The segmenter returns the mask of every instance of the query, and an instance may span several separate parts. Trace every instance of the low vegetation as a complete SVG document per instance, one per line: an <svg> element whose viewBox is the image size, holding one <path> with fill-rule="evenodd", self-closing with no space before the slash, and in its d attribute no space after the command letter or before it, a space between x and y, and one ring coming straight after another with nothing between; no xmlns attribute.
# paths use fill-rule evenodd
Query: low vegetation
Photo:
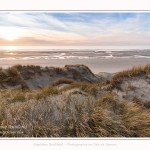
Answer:
<svg viewBox="0 0 150 150"><path fill-rule="evenodd" d="M52 86L44 88L43 89L38 91L36 95L36 99L39 100L40 99L44 99L49 96L52 95L56 95L60 93L58 89L54 87L50 87Z"/></svg>
<svg viewBox="0 0 150 150"><path fill-rule="evenodd" d="M75 80L66 78L60 78L56 80L52 83L51 84L52 86L56 86L62 84L71 84L75 82Z"/></svg>
<svg viewBox="0 0 150 150"><path fill-rule="evenodd" d="M20 71L18 72L23 71L29 73L27 74L33 73L30 75L36 74L34 73L39 73L37 74L41 75L41 66L27 65L26 66L18 64L19 65L12 66L18 70L16 71Z"/></svg>
<svg viewBox="0 0 150 150"><path fill-rule="evenodd" d="M62 78L55 80L50 86L37 90L32 90L24 91L20 89L0 89L0 137L150 137L150 101L144 101L135 95L129 102L127 99L119 99L117 94L112 90L106 90L101 87L108 86L112 89L119 89L122 82L139 76L146 76L150 74L150 65L143 66L145 67L140 66L132 68L132 69L115 74L108 82L100 84L99 83L79 82L72 79ZM0 68L0 74L1 82L6 82L5 80L9 77L21 80L20 75L17 71L17 69L22 69L23 66L17 66L13 68L9 68L7 72ZM129 83L127 89L132 91L136 90L136 87ZM58 88L59 86L65 84L62 88ZM28 67L32 69L32 66Z"/></svg>
<svg viewBox="0 0 150 150"><path fill-rule="evenodd" d="M62 95L59 101L55 101L55 97L44 96L44 100L42 96L38 101L36 96L28 100L27 93L25 97L21 94L16 96L12 99L11 103L1 102L0 110L1 112L0 117L0 121L1 127L8 127L5 129L0 129L1 137L150 137L150 131L149 127L150 123L150 109L147 107L143 107L140 103L140 105L134 100L133 102L129 102L121 101L116 98L115 94L107 93L102 98L98 98L93 101L86 97L83 101L73 99L70 95L66 96ZM22 127L20 133L17 133L18 130L9 128L8 126L14 127L19 125Z"/></svg>
<svg viewBox="0 0 150 150"><path fill-rule="evenodd" d="M41 68L41 66L29 65L23 65L17 64L19 65L15 65L14 68L16 68L18 70L30 69L36 71L36 70L40 70Z"/></svg>
<svg viewBox="0 0 150 150"><path fill-rule="evenodd" d="M11 67L10 67L6 70L1 69L0 72L0 80L1 88L5 88L4 85L9 86L13 86L21 84L23 84L26 89L28 88L26 84L20 74L17 70L15 66Z"/></svg>
<svg viewBox="0 0 150 150"><path fill-rule="evenodd" d="M87 92L89 94L97 95L97 94L99 90L98 84L93 84L86 82L74 82L70 84L71 85L66 86L60 90L63 91L67 91L73 89L78 89L82 91Z"/></svg>
<svg viewBox="0 0 150 150"><path fill-rule="evenodd" d="M70 69L68 68L77 67L83 67L87 69L90 73L94 75L93 72L89 69L90 68L84 65L78 64L74 65L65 65L65 68Z"/></svg>
<svg viewBox="0 0 150 150"><path fill-rule="evenodd" d="M145 76L150 74L150 64L148 64L144 66L132 67L134 68L130 69L116 73L111 79L110 82L110 86L111 88L115 88L119 90L120 90L120 85L122 82L122 81L130 79L134 77L143 76Z"/></svg>

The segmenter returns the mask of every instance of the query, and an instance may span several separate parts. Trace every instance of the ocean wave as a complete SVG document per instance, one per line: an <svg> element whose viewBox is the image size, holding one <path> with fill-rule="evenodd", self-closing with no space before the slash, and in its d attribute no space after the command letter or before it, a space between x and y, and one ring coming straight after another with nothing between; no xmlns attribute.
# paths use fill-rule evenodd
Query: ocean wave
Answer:
<svg viewBox="0 0 150 150"><path fill-rule="evenodd" d="M9 57L7 58L0 58L0 60L17 60L17 58Z"/></svg>
<svg viewBox="0 0 150 150"><path fill-rule="evenodd" d="M134 55L135 58L150 58L150 56L146 56L138 55Z"/></svg>
<svg viewBox="0 0 150 150"><path fill-rule="evenodd" d="M150 57L150 51L146 50L140 51L141 50L135 51L98 51L98 49L95 53L95 51L71 51L73 52L69 51L49 51L31 52L22 51L20 52L15 52L15 51L10 53L4 52L5 53L0 52L0 60L33 60L46 59L44 60L51 59L120 59L125 59L134 58L134 59L138 58L142 58L149 59Z"/></svg>

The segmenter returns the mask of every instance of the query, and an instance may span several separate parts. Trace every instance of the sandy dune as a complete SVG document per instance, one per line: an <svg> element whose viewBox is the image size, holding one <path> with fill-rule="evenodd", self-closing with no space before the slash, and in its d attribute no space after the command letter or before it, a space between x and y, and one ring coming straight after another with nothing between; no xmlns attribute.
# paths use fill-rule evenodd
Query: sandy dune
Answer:
<svg viewBox="0 0 150 150"><path fill-rule="evenodd" d="M99 82L101 77L99 76L94 75L89 68L83 65L66 65L66 66L62 68L52 67L45 67L43 68L39 66L15 66L11 68L13 69L6 69L4 70L6 75L5 76L6 79L2 80L1 83L2 85L0 86L7 88L5 89L14 88L21 88L19 87L23 84L30 89L34 90L49 86L51 83L60 78L67 78L72 79L79 82L84 81L92 83L97 83ZM10 76L10 77L9 81L6 76ZM13 72L15 72L15 78L12 76L14 76L14 74ZM9 83L13 81L13 83L11 84ZM8 82L4 82L4 80L6 81L7 80ZM16 70L17 69L16 73L15 71L13 70ZM13 73L9 73L9 72L11 72Z"/></svg>
<svg viewBox="0 0 150 150"><path fill-rule="evenodd" d="M55 67L50 67L30 66L23 66L20 65L12 67L12 72L10 75L10 68L1 70L1 84L1 88L10 89L17 89L22 88L22 85L26 88L33 90L42 89L42 88L50 86L56 80L61 78L72 79L78 82L87 81L85 82L94 83L98 83L100 84L107 81L109 85L109 82L113 77L116 73L111 73L101 72L98 74L94 74L87 66L81 65L65 65L67 66L61 68ZM136 98L142 99L145 101L149 101L150 99L150 76L148 75L143 75L145 74L138 76L126 79L123 80L120 84L120 90L114 89L110 91L116 93L119 98L119 99L123 99L131 101L132 99L138 97ZM61 84L56 87L60 89L69 84ZM104 87L102 88L101 89L101 93L105 93L105 90L108 89ZM16 74L13 73L15 67L17 70Z"/></svg>

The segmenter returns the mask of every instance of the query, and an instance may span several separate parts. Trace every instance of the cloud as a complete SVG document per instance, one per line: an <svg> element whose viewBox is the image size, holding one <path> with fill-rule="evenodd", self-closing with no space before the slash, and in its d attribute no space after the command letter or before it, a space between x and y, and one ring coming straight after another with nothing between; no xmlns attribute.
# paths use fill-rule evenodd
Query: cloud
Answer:
<svg viewBox="0 0 150 150"><path fill-rule="evenodd" d="M14 26L31 29L34 28L50 29L63 31L64 29L66 32L67 28L62 22L50 15L47 15L43 13L7 13L3 14L5 13L0 13L0 18L1 22L0 25L10 26Z"/></svg>
<svg viewBox="0 0 150 150"><path fill-rule="evenodd" d="M56 12L58 13L44 12L0 12L0 28L4 27L15 27L23 31L23 35L19 36L15 41L9 42L6 40L1 40L0 44L17 44L23 45L21 44L34 45L54 45L52 44L61 45L104 45L148 45L150 37L150 13L91 13L93 12L86 13Z"/></svg>

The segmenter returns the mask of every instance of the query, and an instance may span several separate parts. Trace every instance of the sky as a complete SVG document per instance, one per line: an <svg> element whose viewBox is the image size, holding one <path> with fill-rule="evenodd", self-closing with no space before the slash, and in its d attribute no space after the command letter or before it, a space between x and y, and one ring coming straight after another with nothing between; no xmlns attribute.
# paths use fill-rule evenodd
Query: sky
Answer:
<svg viewBox="0 0 150 150"><path fill-rule="evenodd" d="M2 11L0 13L0 46L150 46L150 13L130 12L68 12L53 12L47 11L48 12L39 11L41 12L27 11L12 11L8 12Z"/></svg>

